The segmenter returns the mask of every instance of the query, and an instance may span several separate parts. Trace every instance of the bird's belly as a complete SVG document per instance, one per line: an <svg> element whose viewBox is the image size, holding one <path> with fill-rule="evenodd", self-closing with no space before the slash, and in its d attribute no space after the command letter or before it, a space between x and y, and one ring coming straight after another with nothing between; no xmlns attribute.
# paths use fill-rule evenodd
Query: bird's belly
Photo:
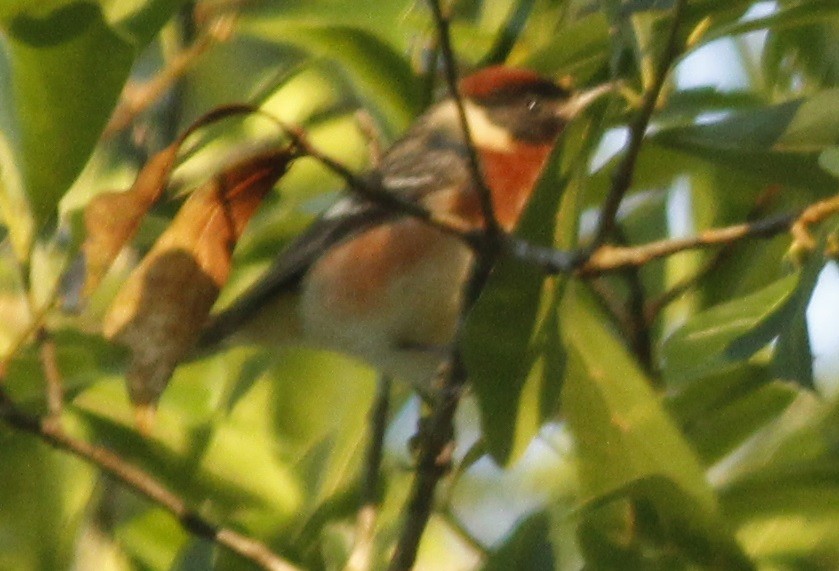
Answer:
<svg viewBox="0 0 839 571"><path fill-rule="evenodd" d="M433 375L445 348L452 340L459 316L463 284L472 258L470 251L461 241L431 228L416 219L405 219L365 231L362 235L332 249L311 268L302 285L300 309L304 337L309 342L361 358L382 371L417 385L425 385Z"/></svg>

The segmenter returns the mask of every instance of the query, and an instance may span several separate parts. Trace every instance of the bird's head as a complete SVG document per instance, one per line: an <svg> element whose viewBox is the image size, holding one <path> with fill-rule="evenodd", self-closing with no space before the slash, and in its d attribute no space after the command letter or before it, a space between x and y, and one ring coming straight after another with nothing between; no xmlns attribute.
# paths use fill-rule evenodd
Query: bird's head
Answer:
<svg viewBox="0 0 839 571"><path fill-rule="evenodd" d="M482 138L492 138L493 130L499 143L502 134L506 134L517 141L533 144L550 143L559 135L568 122L595 99L610 89L609 85L582 92L572 92L533 71L503 66L491 66L461 79L460 90L466 104L470 124L479 143Z"/></svg>

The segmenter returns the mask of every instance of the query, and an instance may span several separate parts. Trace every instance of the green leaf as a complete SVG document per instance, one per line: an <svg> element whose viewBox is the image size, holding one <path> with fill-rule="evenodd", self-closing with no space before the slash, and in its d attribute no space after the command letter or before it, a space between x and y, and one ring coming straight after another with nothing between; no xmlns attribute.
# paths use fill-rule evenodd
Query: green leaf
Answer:
<svg viewBox="0 0 839 571"><path fill-rule="evenodd" d="M839 14L839 7L834 0L810 0L807 2L783 8L763 17L738 21L730 24L716 27L702 37L700 41L704 44L723 37L729 37L744 34L749 32L767 29L776 30L797 27L821 22L828 23Z"/></svg>
<svg viewBox="0 0 839 571"><path fill-rule="evenodd" d="M518 525L514 533L498 549L491 553L482 571L505 571L513 569L526 569L530 571L552 571L557 568L554 554L550 539L551 528L549 515L541 512L529 517Z"/></svg>
<svg viewBox="0 0 839 571"><path fill-rule="evenodd" d="M743 395L729 395L728 399L717 402L715 407L708 409L703 417L694 419L692 423L685 427L686 436L691 440L697 452L706 462L710 463L721 458L754 434L759 429L778 417L796 398L799 392L787 383L767 383Z"/></svg>
<svg viewBox="0 0 839 571"><path fill-rule="evenodd" d="M531 264L508 255L500 261L475 306L470 313L463 339L462 351L478 401L487 450L498 463L509 463L521 454L546 420L556 415L559 405L565 358L557 334L555 305L564 287L565 278L559 275L544 283L544 274ZM537 245L553 244L558 248L569 250L576 246L578 224L587 173L587 160L597 142L596 132L603 128L604 115L590 121L579 121L569 126L558 144L517 228L517 236Z"/></svg>
<svg viewBox="0 0 839 571"><path fill-rule="evenodd" d="M801 277L794 296L787 306L774 349L773 368L776 375L780 378L793 381L808 389L814 388L812 361L813 360L810 348L806 312L820 273L826 262L823 252L827 233L823 232L823 237L818 246L816 252L811 253L809 258L801 273Z"/></svg>
<svg viewBox="0 0 839 571"><path fill-rule="evenodd" d="M380 109L386 120L384 127L396 127L399 132L419 113L421 101L419 86L408 61L390 45L377 36L365 30L348 26L323 24L304 21L292 21L255 20L242 25L245 32L270 41L288 43L305 49L317 56L331 59L339 64L341 71L345 71L358 88L362 97L375 103L375 108Z"/></svg>
<svg viewBox="0 0 839 571"><path fill-rule="evenodd" d="M140 48L146 46L175 12L189 0L112 0L103 4L103 11L109 23L116 30L134 46Z"/></svg>
<svg viewBox="0 0 839 571"><path fill-rule="evenodd" d="M555 76L566 75L574 77L578 82L584 81L607 63L609 38L607 21L601 12L596 12L570 24L563 29L563 33L559 35L549 44L528 58L527 65L535 69L548 71Z"/></svg>
<svg viewBox="0 0 839 571"><path fill-rule="evenodd" d="M839 89L822 90L811 97L774 105L735 112L716 122L664 128L649 138L655 144L688 152L717 164L741 170L775 183L797 184L805 187L833 189L836 181L818 165L818 152L836 144L836 134L839 130Z"/></svg>
<svg viewBox="0 0 839 571"><path fill-rule="evenodd" d="M620 343L607 328L592 302L585 300L577 286L569 289L562 306L563 338L567 347L569 368L563 395L567 419L576 437L579 451L582 498L593 506L626 495L639 501L648 502L661 520L672 523L669 531L682 549L699 544L701 553L690 555L693 560L725 562L733 569L749 567L720 516L716 499L704 478L703 471L695 455L661 406L647 379Z"/></svg>
<svg viewBox="0 0 839 571"><path fill-rule="evenodd" d="M522 452L541 424L538 387L542 382L545 362L533 367L541 342L533 331L539 311L544 274L534 265L507 255L500 261L475 306L470 312L462 346L464 360L478 400L487 449L498 462L506 462ZM555 189L565 187L565 182L558 180L557 167L549 167L528 207L518 228L519 235L537 244L551 243L555 216L561 194ZM528 404L537 404L532 407L524 407L521 399L525 393L529 394Z"/></svg>
<svg viewBox="0 0 839 571"><path fill-rule="evenodd" d="M739 528L738 534L747 550L760 560L771 562L785 559L794 562L796 568L804 568L804 561L812 562L811 568L833 568L839 559L839 530L835 524L839 515L839 465L834 453L814 460L781 467L761 463L760 469L728 486L721 492L721 501L728 516Z"/></svg>
<svg viewBox="0 0 839 571"><path fill-rule="evenodd" d="M22 171L25 188L38 229L55 214L57 204L84 166L113 107L130 70L135 49L107 25L98 5L77 1L62 7L44 17L19 15L6 23L7 52L12 72L13 101L9 104L16 119L16 137L19 141L16 160Z"/></svg>
<svg viewBox="0 0 839 571"><path fill-rule="evenodd" d="M657 142L678 148L701 150L730 151L744 152L749 151L764 151L770 149L780 139L803 104L800 100L769 107L764 107L736 112L718 121L708 123L663 129L651 138Z"/></svg>
<svg viewBox="0 0 839 571"><path fill-rule="evenodd" d="M716 122L663 129L652 137L655 141L680 148L711 151L752 152L773 150L787 152L812 152L836 144L836 133L839 128L839 89L828 89L809 97L775 105L738 111Z"/></svg>
<svg viewBox="0 0 839 571"><path fill-rule="evenodd" d="M784 325L784 310L795 293L799 280L799 275L790 275L752 294L713 307L694 316L668 339L663 348L663 375L669 387L680 387L685 383L723 369L731 362L743 360L770 342Z"/></svg>
<svg viewBox="0 0 839 571"><path fill-rule="evenodd" d="M839 177L839 147L829 147L822 152L819 157L819 164L824 170L837 177Z"/></svg>

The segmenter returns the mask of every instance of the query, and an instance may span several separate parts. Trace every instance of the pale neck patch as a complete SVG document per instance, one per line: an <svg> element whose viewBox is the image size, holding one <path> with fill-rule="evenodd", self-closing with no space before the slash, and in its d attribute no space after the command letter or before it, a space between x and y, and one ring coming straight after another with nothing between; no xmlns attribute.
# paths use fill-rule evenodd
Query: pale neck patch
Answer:
<svg viewBox="0 0 839 571"><path fill-rule="evenodd" d="M464 107L472 138L476 146L489 150L500 152L512 152L515 148L515 142L509 131L491 121L485 109L468 100L464 100ZM438 125L452 126L459 132L459 121L457 108L454 101L447 101L440 104L434 111L431 119Z"/></svg>

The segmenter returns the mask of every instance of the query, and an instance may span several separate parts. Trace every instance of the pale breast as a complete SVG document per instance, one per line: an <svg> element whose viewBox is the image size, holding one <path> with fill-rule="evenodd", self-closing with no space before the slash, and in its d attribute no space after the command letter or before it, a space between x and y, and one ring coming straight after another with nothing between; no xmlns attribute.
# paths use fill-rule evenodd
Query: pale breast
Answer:
<svg viewBox="0 0 839 571"><path fill-rule="evenodd" d="M461 241L441 233L418 220L406 218L368 230L351 241L333 248L312 267L303 282L300 307L304 336L309 342L356 356L389 373L416 384L424 384L433 373L439 360L440 348L452 341L459 314L462 284L469 269L472 254Z"/></svg>

